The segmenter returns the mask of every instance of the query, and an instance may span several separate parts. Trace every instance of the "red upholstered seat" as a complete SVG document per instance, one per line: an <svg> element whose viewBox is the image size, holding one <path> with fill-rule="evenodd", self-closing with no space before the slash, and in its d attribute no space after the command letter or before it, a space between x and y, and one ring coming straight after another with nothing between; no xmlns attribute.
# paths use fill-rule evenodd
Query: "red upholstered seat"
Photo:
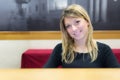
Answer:
<svg viewBox="0 0 120 80"><path fill-rule="evenodd" d="M119 63L120 63L120 49L112 49L112 50L116 57Z"/></svg>
<svg viewBox="0 0 120 80"><path fill-rule="evenodd" d="M22 54L21 64L21 68L42 68L43 66L47 61L50 55L51 54L53 49L30 49L26 51ZM120 64L120 49L112 49L112 50L116 57Z"/></svg>
<svg viewBox="0 0 120 80"><path fill-rule="evenodd" d="M47 61L49 57L52 52L52 49L30 49L26 51L22 54L21 67L22 68L41 68Z"/></svg>

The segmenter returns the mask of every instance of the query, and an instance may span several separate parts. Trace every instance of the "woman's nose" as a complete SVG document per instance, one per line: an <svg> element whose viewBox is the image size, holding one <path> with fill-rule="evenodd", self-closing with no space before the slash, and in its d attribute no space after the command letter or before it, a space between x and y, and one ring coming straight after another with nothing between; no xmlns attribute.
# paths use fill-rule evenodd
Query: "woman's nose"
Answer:
<svg viewBox="0 0 120 80"><path fill-rule="evenodd" d="M77 30L77 27L74 25L72 25L72 29L73 31Z"/></svg>

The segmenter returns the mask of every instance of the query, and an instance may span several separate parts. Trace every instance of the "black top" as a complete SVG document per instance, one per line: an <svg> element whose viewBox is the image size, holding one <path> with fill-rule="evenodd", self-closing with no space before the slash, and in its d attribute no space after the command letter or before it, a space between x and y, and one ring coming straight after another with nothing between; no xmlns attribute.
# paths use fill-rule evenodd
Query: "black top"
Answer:
<svg viewBox="0 0 120 80"><path fill-rule="evenodd" d="M73 62L69 64L68 64L64 62L62 62L62 55L61 57L62 49L62 45L61 43L57 45L56 46L53 51L48 61L44 66L44 68L55 68L61 65L63 68L108 68L119 67L119 64L117 60L110 47L107 45L103 43L97 42L99 52L98 50L98 55L97 59L93 62L89 62L91 61L90 55L87 53L77 53L76 51L75 55L76 54Z"/></svg>

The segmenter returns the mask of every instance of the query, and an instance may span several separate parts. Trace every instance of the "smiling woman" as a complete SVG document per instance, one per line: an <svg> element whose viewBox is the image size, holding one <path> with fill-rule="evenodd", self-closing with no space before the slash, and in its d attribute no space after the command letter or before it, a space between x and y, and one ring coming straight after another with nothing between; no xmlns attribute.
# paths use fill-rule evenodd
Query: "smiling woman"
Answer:
<svg viewBox="0 0 120 80"><path fill-rule="evenodd" d="M112 49L107 44L100 42L96 41L93 37L93 27L89 16L86 10L80 5L76 4L71 4L73 5L70 5L63 10L60 20L60 27L62 35L62 42L56 45L48 61L44 66L44 68L58 68L56 67L61 66L64 68L116 68L120 67L120 66L115 56L112 52Z"/></svg>

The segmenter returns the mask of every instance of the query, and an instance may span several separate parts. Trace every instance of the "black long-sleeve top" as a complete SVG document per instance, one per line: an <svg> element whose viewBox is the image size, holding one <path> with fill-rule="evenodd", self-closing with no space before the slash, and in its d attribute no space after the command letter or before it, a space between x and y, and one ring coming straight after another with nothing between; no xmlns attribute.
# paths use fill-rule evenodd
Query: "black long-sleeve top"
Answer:
<svg viewBox="0 0 120 80"><path fill-rule="evenodd" d="M115 68L120 67L120 65L117 60L110 47L107 45L103 43L97 42L98 50L98 55L97 59L93 62L91 62L91 59L89 54L87 53L77 53L77 52L75 53L76 55L72 63L69 64L62 61L62 55L61 57L62 49L62 45L61 43L57 45L56 46L53 50L53 51L48 61L44 66L44 68L55 68L61 65L63 68Z"/></svg>

